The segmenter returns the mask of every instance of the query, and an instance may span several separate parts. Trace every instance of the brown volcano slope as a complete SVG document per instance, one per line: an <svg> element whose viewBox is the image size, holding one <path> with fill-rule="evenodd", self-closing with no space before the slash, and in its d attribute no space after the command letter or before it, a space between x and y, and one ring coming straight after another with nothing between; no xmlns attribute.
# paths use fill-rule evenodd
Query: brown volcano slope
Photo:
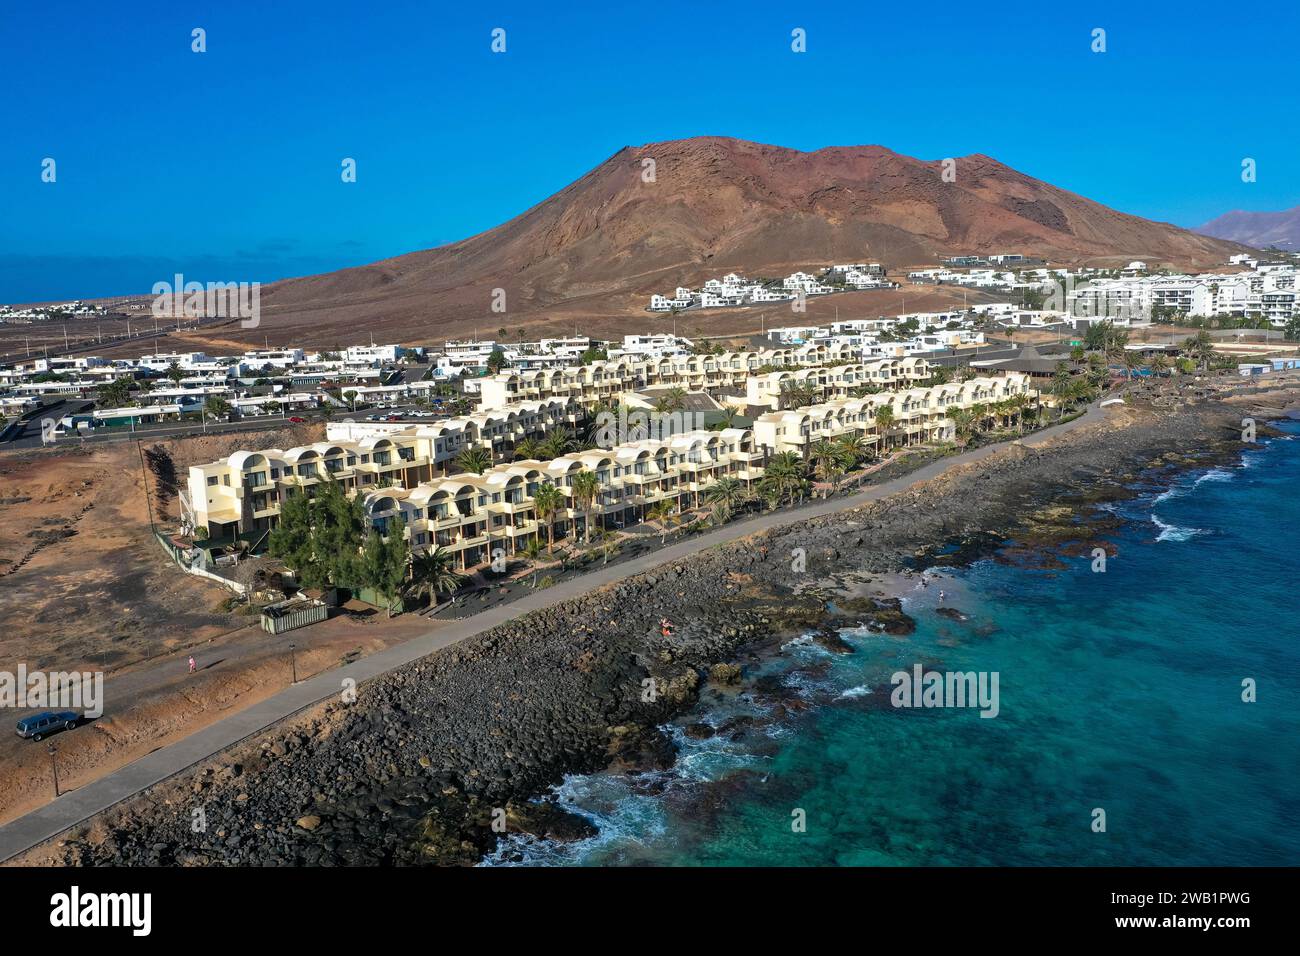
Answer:
<svg viewBox="0 0 1300 956"><path fill-rule="evenodd" d="M610 328L643 322L648 295L734 270L753 276L776 276L798 269L866 259L893 267L931 263L941 254L1019 252L1065 263L1114 263L1136 259L1188 268L1215 266L1240 249L1233 244L1115 211L1017 172L982 154L958 158L955 183L942 181L943 161L921 161L878 146L836 147L807 152L711 136L623 149L579 180L501 226L456 243L333 273L284 281L262 290L263 325L252 337L326 346L372 334L376 340L437 341L441 337L522 325L604 331L598 320L616 320ZM492 312L493 289L505 289L506 313ZM654 181L642 178L645 159L654 159Z"/></svg>

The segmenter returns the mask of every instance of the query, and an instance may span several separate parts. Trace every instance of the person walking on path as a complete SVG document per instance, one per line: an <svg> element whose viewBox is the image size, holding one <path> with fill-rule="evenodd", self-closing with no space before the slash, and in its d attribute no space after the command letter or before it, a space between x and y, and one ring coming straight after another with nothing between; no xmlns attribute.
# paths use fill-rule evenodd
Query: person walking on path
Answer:
<svg viewBox="0 0 1300 956"><path fill-rule="evenodd" d="M192 674L197 672L197 665L194 657L191 655L188 659L188 673Z"/></svg>

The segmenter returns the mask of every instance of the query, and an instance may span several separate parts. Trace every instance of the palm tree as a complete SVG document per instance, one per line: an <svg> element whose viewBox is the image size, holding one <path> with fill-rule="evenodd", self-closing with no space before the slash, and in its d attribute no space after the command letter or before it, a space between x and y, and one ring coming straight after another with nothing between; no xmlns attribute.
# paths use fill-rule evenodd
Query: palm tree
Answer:
<svg viewBox="0 0 1300 956"><path fill-rule="evenodd" d="M1008 400L1008 405L1016 421L1016 429L1018 433L1023 433L1024 425L1024 413L1030 402L1029 396L1025 394L1019 394L1012 397Z"/></svg>
<svg viewBox="0 0 1300 956"><path fill-rule="evenodd" d="M533 495L534 506L538 517L546 524L548 539L548 553L553 552L554 519L557 512L564 507L565 497L558 487L548 482L539 485Z"/></svg>
<svg viewBox="0 0 1300 956"><path fill-rule="evenodd" d="M682 387L673 387L666 390L664 394L655 404L657 411L669 413L685 409L687 392Z"/></svg>
<svg viewBox="0 0 1300 956"><path fill-rule="evenodd" d="M1111 361L1122 358L1127 350L1126 346L1129 339L1129 333L1125 330L1113 327L1107 329L1103 349L1106 358Z"/></svg>
<svg viewBox="0 0 1300 956"><path fill-rule="evenodd" d="M602 554L602 565L607 564L610 556L616 554L619 548L619 538L617 534L611 531L604 529L599 529L597 533L597 542Z"/></svg>
<svg viewBox="0 0 1300 956"><path fill-rule="evenodd" d="M536 439L530 437L524 439L517 444L514 449L514 456L516 460L529 460L538 459L544 452L543 444Z"/></svg>
<svg viewBox="0 0 1300 956"><path fill-rule="evenodd" d="M589 545L591 540L591 514L600 492L600 485L595 473L590 471L582 471L574 476L572 487L573 496L575 501L584 512L584 541Z"/></svg>
<svg viewBox="0 0 1300 956"><path fill-rule="evenodd" d="M480 475L493 465L493 456L489 450L479 447L470 447L464 449L458 456L456 460L460 468L467 472Z"/></svg>
<svg viewBox="0 0 1300 956"><path fill-rule="evenodd" d="M822 480L830 483L831 487L829 494L838 492L840 488L840 482L847 470L842 453L836 455L825 468L819 472Z"/></svg>
<svg viewBox="0 0 1300 956"><path fill-rule="evenodd" d="M774 512L784 498L781 482L769 475L761 479L758 485L758 494Z"/></svg>
<svg viewBox="0 0 1300 956"><path fill-rule="evenodd" d="M434 604L440 595L453 593L461 587L466 578L454 570L454 557L442 547L436 546L432 552L412 555L410 567L410 578L403 589L404 595L419 599L427 599Z"/></svg>
<svg viewBox="0 0 1300 956"><path fill-rule="evenodd" d="M849 433L838 437L836 444L846 468L851 469L856 466L868 456L869 450L864 437L857 433Z"/></svg>
<svg viewBox="0 0 1300 956"><path fill-rule="evenodd" d="M184 377L184 373L180 368L176 361L172 361L167 368L165 374L168 379L171 380L174 385L178 385Z"/></svg>
<svg viewBox="0 0 1300 956"><path fill-rule="evenodd" d="M1064 410L1065 400L1071 394L1073 376L1070 371L1068 364L1063 361L1057 363L1053 376L1050 392L1059 400L1058 418L1064 417Z"/></svg>
<svg viewBox="0 0 1300 956"><path fill-rule="evenodd" d="M809 457L814 467L816 474L825 482L834 483L835 473L840 466L840 457L837 447L830 441L826 439L820 439L809 448Z"/></svg>
<svg viewBox="0 0 1300 956"><path fill-rule="evenodd" d="M815 404L820 397L820 388L805 381L788 381L782 385L779 402L783 409L801 408Z"/></svg>
<svg viewBox="0 0 1300 956"><path fill-rule="evenodd" d="M1162 354L1156 354L1149 360L1149 366L1154 376L1160 377L1166 373L1170 366L1169 358Z"/></svg>
<svg viewBox="0 0 1300 956"><path fill-rule="evenodd" d="M350 389L342 393L343 399L348 402L351 411L355 412L356 408L356 400L358 396L358 392L354 390Z"/></svg>
<svg viewBox="0 0 1300 956"><path fill-rule="evenodd" d="M957 408L952 411L950 416L953 420L955 433L960 439L965 440L969 438L973 431L975 416L973 410L968 408Z"/></svg>
<svg viewBox="0 0 1300 956"><path fill-rule="evenodd" d="M645 521L659 526L661 530L661 545L666 544L666 537L670 524L676 516L676 510L672 502L666 499L662 499L653 504L645 515Z"/></svg>
<svg viewBox="0 0 1300 956"><path fill-rule="evenodd" d="M226 417L230 411L230 405L228 401L220 396L210 396L206 402L206 411L218 419Z"/></svg>
<svg viewBox="0 0 1300 956"><path fill-rule="evenodd" d="M895 418L892 406L888 405L882 405L876 411L874 417L875 423L881 434L883 439L883 446L888 449L889 443L889 433L894 423Z"/></svg>
<svg viewBox="0 0 1300 956"><path fill-rule="evenodd" d="M543 552L543 548L540 542L535 536L528 539L524 545L517 553L523 556L533 567L533 578L532 585L535 589L537 576L539 559Z"/></svg>
<svg viewBox="0 0 1300 956"><path fill-rule="evenodd" d="M566 427L560 427L550 433L540 445L540 449L545 457L551 459L558 458L572 450L574 443L573 435Z"/></svg>
<svg viewBox="0 0 1300 956"><path fill-rule="evenodd" d="M1143 365L1142 356L1137 352L1130 350L1125 350L1123 357L1123 364L1125 368L1126 378L1131 381L1134 371Z"/></svg>
<svg viewBox="0 0 1300 956"><path fill-rule="evenodd" d="M788 451L775 453L769 460L764 477L760 482L760 492L767 501L777 503L796 494L802 497L807 485L805 464L798 454Z"/></svg>
<svg viewBox="0 0 1300 956"><path fill-rule="evenodd" d="M725 476L712 483L704 492L704 501L714 507L715 515L720 518L719 523L728 521L745 496L745 489L743 483L734 477Z"/></svg>
<svg viewBox="0 0 1300 956"><path fill-rule="evenodd" d="M1101 353L1093 352L1088 355L1088 367L1086 373L1089 380L1098 386L1105 381L1107 374L1106 360Z"/></svg>
<svg viewBox="0 0 1300 956"><path fill-rule="evenodd" d="M1203 368L1208 371L1211 360L1214 354L1213 340L1208 331L1200 328L1195 336L1187 339L1183 346L1183 353Z"/></svg>

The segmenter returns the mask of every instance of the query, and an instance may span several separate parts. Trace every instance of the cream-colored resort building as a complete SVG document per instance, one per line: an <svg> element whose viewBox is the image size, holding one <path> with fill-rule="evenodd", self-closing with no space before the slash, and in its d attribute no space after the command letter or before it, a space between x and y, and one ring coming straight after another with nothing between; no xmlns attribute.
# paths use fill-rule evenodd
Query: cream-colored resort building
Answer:
<svg viewBox="0 0 1300 956"><path fill-rule="evenodd" d="M557 487L565 500L550 522L557 538L583 530L588 510L594 526L618 529L641 521L656 503L669 500L678 511L699 505L710 484L731 477L750 489L763 476L765 462L778 451L805 454L816 440L854 434L875 447L946 441L954 436L951 411L1032 393L1027 375L1009 374L927 387L896 388L859 398L843 397L805 407L762 414L748 427L688 431L567 454L549 461L503 461L480 474L456 473L456 457L469 446L489 449L495 459L510 458L517 443L581 421L581 408L573 396L521 402L433 424L331 423L328 441L286 450L241 451L219 461L190 467L187 498L196 528L205 528L212 539L254 538L254 546L275 526L284 497L294 494L314 495L321 483L334 480L350 495L360 495L372 526L384 532L393 518L401 516L414 550L447 549L461 569L484 565L499 551L512 554L532 538L547 539L547 524L538 516L533 497L542 482ZM600 493L588 509L574 497L574 477L585 470L595 473ZM908 360L894 360L889 381L903 383L925 371ZM822 382L833 395L850 389L831 374ZM879 426L878 410L888 405L892 414L887 430ZM765 376L755 379L763 390L780 389ZM616 402L621 393L611 392L601 400Z"/></svg>

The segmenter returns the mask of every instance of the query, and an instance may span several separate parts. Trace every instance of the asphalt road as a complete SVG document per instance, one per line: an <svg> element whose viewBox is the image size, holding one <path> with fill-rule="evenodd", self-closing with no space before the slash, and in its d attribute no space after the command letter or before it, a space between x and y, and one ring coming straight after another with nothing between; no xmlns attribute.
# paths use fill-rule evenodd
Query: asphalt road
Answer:
<svg viewBox="0 0 1300 956"><path fill-rule="evenodd" d="M290 415L247 416L234 421L210 421L203 425L192 422L172 422L139 426L134 429L97 429L86 435L66 435L56 438L53 447L170 437L185 437L198 435L257 431L283 427L289 417L299 417L313 423L322 417L308 410L299 410ZM389 415L401 416L402 424L426 424L438 421L437 417L412 414L424 410L412 404L389 408L363 408L353 412L345 408L336 409L329 420L365 423L372 415L381 421ZM93 402L68 401L51 406L25 424L18 436L0 443L0 451L22 448L42 447L40 419L49 417L58 418L71 413L73 409L58 406L93 406Z"/></svg>
<svg viewBox="0 0 1300 956"><path fill-rule="evenodd" d="M893 495L954 467L981 460L1013 443L1006 441L933 462L905 476L867 488L854 495L829 499L801 509L782 510L749 518L640 557L589 572L510 602L487 608L467 618L447 622L434 633L388 648L341 668L314 676L69 793L34 811L0 827L0 860L5 860L43 842L101 812L279 722L340 693L345 681L355 681L357 687L372 679L532 611L561 603L622 579L762 531L845 510ZM1101 420L1105 413L1094 403L1084 415L1020 440L1031 448L1048 439Z"/></svg>

